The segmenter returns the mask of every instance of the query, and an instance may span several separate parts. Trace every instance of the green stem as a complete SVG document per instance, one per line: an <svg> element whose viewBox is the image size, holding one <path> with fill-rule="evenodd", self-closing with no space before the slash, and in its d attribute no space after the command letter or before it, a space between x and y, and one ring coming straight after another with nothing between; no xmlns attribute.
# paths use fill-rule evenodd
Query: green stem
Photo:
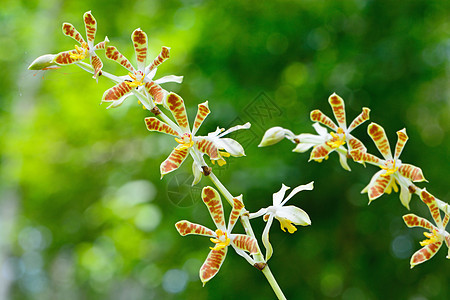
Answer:
<svg viewBox="0 0 450 300"><path fill-rule="evenodd" d="M272 288L278 299L286 299L282 291L275 278L271 272L269 266L265 261L262 254L258 244L257 243L258 252L253 255L256 263L261 263L265 264L264 269L263 267L262 272L266 278ZM217 188L231 205L233 205L233 196L220 181L212 171L209 177ZM248 212L241 215L240 218L243 226L245 230L246 234L252 237L257 240L254 233L249 220Z"/></svg>

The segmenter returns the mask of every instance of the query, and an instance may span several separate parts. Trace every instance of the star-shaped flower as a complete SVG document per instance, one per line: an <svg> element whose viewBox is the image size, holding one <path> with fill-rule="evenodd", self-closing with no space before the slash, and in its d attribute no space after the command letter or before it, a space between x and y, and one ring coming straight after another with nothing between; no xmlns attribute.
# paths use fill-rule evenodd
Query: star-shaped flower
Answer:
<svg viewBox="0 0 450 300"><path fill-rule="evenodd" d="M319 135L309 134L303 134L295 135L289 130L279 127L275 127L267 130L259 146L266 146L274 144L278 142L285 137L298 145L292 151L303 153L313 147L309 160L314 160L320 162L324 159L328 159L328 155L335 151L338 153L341 165L345 170L351 170L347 163L347 156L348 152L344 145L348 143L349 151L356 149L365 149L364 144L351 134L353 130L364 122L369 119L370 109L364 107L361 114L353 120L348 128L346 124L345 105L343 99L334 93L328 99L333 111L334 115L338 125L337 125L328 117L319 110L312 111L310 116L312 121L317 122L312 125ZM320 123L328 127L333 131L329 133L327 129L319 124Z"/></svg>
<svg viewBox="0 0 450 300"><path fill-rule="evenodd" d="M67 65L75 63L89 57L91 65L94 69L94 73L93 78L97 79L103 66L102 62L95 52L97 50L104 49L108 41L106 37L104 41L94 46L94 41L97 28L97 23L90 10L83 15L87 39L87 43L71 23L63 23L62 29L64 34L76 40L81 46L75 45L75 50L71 50L59 53L54 59L54 62L60 65Z"/></svg>
<svg viewBox="0 0 450 300"><path fill-rule="evenodd" d="M223 138L223 136L231 132L241 129L246 129L250 127L250 123L243 125L235 126L224 132L220 128L207 136L195 136L204 120L208 116L210 112L207 101L198 105L198 111L194 123L192 131L190 129L187 115L183 99L175 93L169 93L167 97L167 105L177 123L170 125L154 117L149 117L145 119L148 131L157 131L174 136L176 141L179 145L175 148L166 160L161 164L160 169L162 176L175 170L180 166L191 151L196 151L200 155L208 155L212 161L218 161L219 166L225 163L224 157L232 156L236 157L245 155L243 147L239 143L232 139L228 138ZM195 174L194 184L200 180L201 173L196 172L201 168L200 162L194 163L194 176Z"/></svg>
<svg viewBox="0 0 450 300"><path fill-rule="evenodd" d="M368 127L368 133L374 142L379 151L385 159L381 159L360 149L354 150L351 153L354 160L362 163L366 162L380 167L381 169L372 178L369 184L363 189L362 193L368 193L370 202L376 199L385 193L389 194L393 190L398 193L398 187L396 183L400 184L400 199L402 204L409 209L409 204L411 197L409 189L413 182L425 181L421 168L408 164L402 162L399 157L408 139L405 128L397 132L398 140L395 149L395 153L393 157L392 155L388 140L384 130L381 126L375 123L371 123Z"/></svg>
<svg viewBox="0 0 450 300"><path fill-rule="evenodd" d="M165 98L168 92L161 88L159 84L170 82L174 82L181 83L183 77L170 75L161 78L157 80L153 80L159 65L169 58L169 54L170 48L166 47L162 47L161 53L146 67L148 44L148 40L145 32L139 28L134 30L131 36L135 52L137 63L137 69L134 68L127 58L120 53L113 45L106 48L106 56L110 59L115 61L129 71L128 75L119 77L120 82L113 87L104 92L101 102L113 102L108 108L120 106L127 97L131 95L131 91L135 88L139 90L144 89L154 100L155 104L164 104Z"/></svg>
<svg viewBox="0 0 450 300"><path fill-rule="evenodd" d="M239 197L233 199L234 202L227 227L225 223L224 213L221 199L219 193L213 188L208 186L202 189L202 198L203 202L207 207L217 229L214 231L204 226L184 220L180 221L175 224L177 230L183 236L191 234L207 236L215 244L214 247L210 247L211 251L200 269L200 278L203 285L214 277L218 272L227 254L228 247L232 246L237 253L242 256L253 265L254 263L250 256L246 252L253 254L258 252L257 240L250 236L242 234L233 234L232 231L244 208L242 201Z"/></svg>
<svg viewBox="0 0 450 300"><path fill-rule="evenodd" d="M426 229L430 232L424 232L424 236L428 238L420 243L423 247L412 255L410 262L411 268L432 258L440 248L444 242L449 249L448 251L447 258L450 259L450 234L445 229L450 218L449 215L445 214L444 219L441 219L441 215L434 196L424 189L421 191L420 196L423 202L426 203L433 218L436 226L424 218L419 217L414 214L408 214L403 216L403 219L408 227L421 227Z"/></svg>
<svg viewBox="0 0 450 300"><path fill-rule="evenodd" d="M268 261L272 255L273 249L269 240L269 232L274 218L280 222L281 229L285 232L287 228L289 233L293 233L298 229L292 224L306 226L311 224L308 214L303 210L295 206L284 206L286 202L299 192L305 190L313 190L313 181L308 184L299 186L293 189L291 193L283 200L286 191L291 188L282 184L282 188L278 192L273 194L273 205L259 210L258 212L250 214L250 218L255 218L263 215L263 218L267 223L263 232L262 239L264 245L266 249L266 261Z"/></svg>

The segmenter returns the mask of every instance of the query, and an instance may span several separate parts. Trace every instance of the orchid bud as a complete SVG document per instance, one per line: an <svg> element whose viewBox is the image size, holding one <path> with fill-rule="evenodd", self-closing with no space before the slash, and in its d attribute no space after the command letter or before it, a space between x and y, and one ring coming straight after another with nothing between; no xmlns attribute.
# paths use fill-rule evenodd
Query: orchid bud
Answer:
<svg viewBox="0 0 450 300"><path fill-rule="evenodd" d="M266 131L263 137L261 143L257 146L259 147L263 147L273 145L279 142L288 135L288 136L293 135L290 131L285 129L281 127L272 127Z"/></svg>
<svg viewBox="0 0 450 300"><path fill-rule="evenodd" d="M28 69L31 70L40 70L55 69L59 68L55 62L54 63L54 58L57 56L53 54L47 54L41 56L37 58L29 65Z"/></svg>

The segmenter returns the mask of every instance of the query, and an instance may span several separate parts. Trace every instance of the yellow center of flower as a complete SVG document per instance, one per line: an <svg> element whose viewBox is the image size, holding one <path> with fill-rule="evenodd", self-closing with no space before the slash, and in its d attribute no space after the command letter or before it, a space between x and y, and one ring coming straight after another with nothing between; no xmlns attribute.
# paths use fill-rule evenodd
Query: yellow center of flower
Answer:
<svg viewBox="0 0 450 300"><path fill-rule="evenodd" d="M380 166L380 168L386 171L383 175L382 173L381 176L388 176L394 173L398 170L398 167L396 167L395 160L387 160L385 164L385 166Z"/></svg>
<svg viewBox="0 0 450 300"><path fill-rule="evenodd" d="M392 191L392 189L397 193L399 189L398 188L396 181L398 181L394 178L393 177L389 185L389 187L388 185L385 191L386 194L390 194Z"/></svg>
<svg viewBox="0 0 450 300"><path fill-rule="evenodd" d="M228 239L227 233L219 229L218 228L215 232L217 238L210 238L211 241L216 244L214 248L212 247L209 248L212 250L219 250L228 246L230 243L231 241L229 237Z"/></svg>
<svg viewBox="0 0 450 300"><path fill-rule="evenodd" d="M181 146L178 147L179 150L185 150L193 146L194 145L194 141L192 139L192 135L189 133L185 133L180 137L182 138L175 138L176 142L178 142Z"/></svg>
<svg viewBox="0 0 450 300"><path fill-rule="evenodd" d="M211 161L214 165L217 160L218 165L221 166L225 165L226 163L225 159L223 158L226 157L230 157L230 154L227 152L223 151L219 151L219 153L221 157L220 159L216 160L211 160Z"/></svg>
<svg viewBox="0 0 450 300"><path fill-rule="evenodd" d="M425 240L420 242L420 246L424 246L438 242L439 242L442 240L442 236L434 229L433 229L432 233L426 232L424 232L424 236L428 238Z"/></svg>
<svg viewBox="0 0 450 300"><path fill-rule="evenodd" d="M83 42L80 47L76 45L75 44L75 49L77 53L72 53L68 56L71 56L69 57L75 60L82 60L87 57L89 56L89 47L87 43L85 42Z"/></svg>
<svg viewBox="0 0 450 300"><path fill-rule="evenodd" d="M134 74L130 72L128 74L132 80L133 81L125 81L129 86L134 88L140 86L144 84L143 81L145 77L145 74L141 71L136 71Z"/></svg>
<svg viewBox="0 0 450 300"><path fill-rule="evenodd" d="M285 218L277 218L280 222L281 229L285 232L287 231L285 229L287 228L289 233L293 233L298 229L291 223L293 222Z"/></svg>
<svg viewBox="0 0 450 300"><path fill-rule="evenodd" d="M338 128L336 132L337 133L331 132L330 133L332 137L333 138L326 142L327 145L335 149L345 144L346 137L343 129L342 128Z"/></svg>

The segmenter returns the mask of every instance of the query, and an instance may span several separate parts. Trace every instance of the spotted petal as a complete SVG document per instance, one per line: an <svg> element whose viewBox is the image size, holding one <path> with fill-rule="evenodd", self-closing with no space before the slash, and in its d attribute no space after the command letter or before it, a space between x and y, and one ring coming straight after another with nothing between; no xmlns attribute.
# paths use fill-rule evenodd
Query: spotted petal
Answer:
<svg viewBox="0 0 450 300"><path fill-rule="evenodd" d="M216 236L215 232L208 228L202 225L197 224L189 222L189 221L184 220L176 223L175 226L180 235L184 236L189 235L199 235L216 238Z"/></svg>
<svg viewBox="0 0 450 300"><path fill-rule="evenodd" d="M166 174L167 174L177 169L183 162L186 158L189 152L189 148L180 150L176 148L171 152L171 153L167 159L160 165L160 168L161 178Z"/></svg>
<svg viewBox="0 0 450 300"><path fill-rule="evenodd" d="M210 111L208 105L208 101L205 102L200 104L199 103L197 113L193 126L192 134L195 135L197 132L199 128L207 116L209 115Z"/></svg>
<svg viewBox="0 0 450 300"><path fill-rule="evenodd" d="M364 107L362 113L355 118L350 125L348 129L348 132L350 132L363 123L369 119L370 111L370 109Z"/></svg>
<svg viewBox="0 0 450 300"><path fill-rule="evenodd" d="M371 123L368 127L368 133L374 142L376 146L380 152L383 156L385 160L390 160L392 159L392 155L389 143L383 127L375 123Z"/></svg>
<svg viewBox="0 0 450 300"><path fill-rule="evenodd" d="M404 147L404 146L408 139L408 137L406 133L406 129L404 127L404 129L397 131L398 140L397 141L397 145L396 143L394 158L396 158L397 159L400 155Z"/></svg>
<svg viewBox="0 0 450 300"><path fill-rule="evenodd" d="M209 156L211 160L217 160L221 158L219 151L215 144L211 141L206 139L207 138L203 138L197 137L198 141L196 142L195 147L201 152L208 155Z"/></svg>
<svg viewBox="0 0 450 300"><path fill-rule="evenodd" d="M244 205L242 201L242 195L241 195L238 197L233 198L233 206L230 216L228 224L228 232L231 232L238 219L242 212L244 207Z"/></svg>
<svg viewBox="0 0 450 300"><path fill-rule="evenodd" d="M253 254L258 252L257 242L256 239L250 236L242 234L232 234L230 237L232 242L238 249L249 252L249 253Z"/></svg>
<svg viewBox="0 0 450 300"><path fill-rule="evenodd" d="M168 107L175 119L178 124L182 129L185 132L190 132L188 120L184 103L183 99L178 95L172 92L168 94L167 99L167 103Z"/></svg>
<svg viewBox="0 0 450 300"><path fill-rule="evenodd" d="M437 243L432 243L425 246L413 254L410 261L411 268L430 259L431 258L435 255L442 245L442 242L435 242Z"/></svg>
<svg viewBox="0 0 450 300"><path fill-rule="evenodd" d="M310 117L312 121L321 123L322 124L327 126L333 130L336 131L338 128L336 124L327 116L324 114L319 110L314 110L310 113Z"/></svg>
<svg viewBox="0 0 450 300"><path fill-rule="evenodd" d="M150 95L153 99L156 105L157 104L163 104L165 99L166 99L167 93L167 91L166 91L153 81L149 82L146 82L145 84L145 88Z"/></svg>
<svg viewBox="0 0 450 300"><path fill-rule="evenodd" d="M329 155L330 152L334 151L334 149L326 144L325 143L320 145L315 146L311 152L309 161L314 160L321 160L325 158Z"/></svg>
<svg viewBox="0 0 450 300"><path fill-rule="evenodd" d="M71 57L71 55L74 55L78 53L76 50L71 50L67 51L61 52L59 54L58 53L54 59L54 62L60 65L67 65L72 64L76 62L82 60L80 59L76 59Z"/></svg>
<svg viewBox="0 0 450 300"><path fill-rule="evenodd" d="M109 42L109 40L106 36L104 41L100 42L94 46L94 50L104 50Z"/></svg>
<svg viewBox="0 0 450 300"><path fill-rule="evenodd" d="M93 78L96 79L99 73L103 66L103 64L100 58L94 53L94 54L90 56L90 62L94 69L94 73Z"/></svg>
<svg viewBox="0 0 450 300"><path fill-rule="evenodd" d="M83 17L84 19L86 33L87 39L88 44L90 48L93 47L93 43L94 41L97 28L97 23L95 19L91 13L91 11L89 11L85 13Z"/></svg>
<svg viewBox="0 0 450 300"><path fill-rule="evenodd" d="M334 115L340 127L344 129L346 128L346 122L345 107L343 99L336 94L334 92L329 98L329 102L333 110Z"/></svg>
<svg viewBox="0 0 450 300"><path fill-rule="evenodd" d="M125 98L126 95L130 93L130 92L133 88L128 85L126 81L119 83L104 92L102 99L102 102L116 102L113 104L118 104L113 106L117 106L121 104Z"/></svg>
<svg viewBox="0 0 450 300"><path fill-rule="evenodd" d="M170 50L170 48L169 47L165 47L163 46L161 51L160 53L149 66L147 66L145 70L145 74L147 74L154 69L164 62L166 60L169 58Z"/></svg>
<svg viewBox="0 0 450 300"><path fill-rule="evenodd" d="M434 196L424 189L425 190L421 190L420 197L425 204L427 204L428 207L433 218L435 222L438 226L442 225L442 221L439 208L438 208L436 200Z"/></svg>
<svg viewBox="0 0 450 300"><path fill-rule="evenodd" d="M403 176L407 178L408 178L414 182L417 182L426 181L423 174L421 169L418 167L409 164L403 163L402 163L398 170L399 173Z"/></svg>
<svg viewBox="0 0 450 300"><path fill-rule="evenodd" d="M106 49L105 53L106 57L117 62L125 68L132 73L135 73L135 69L126 57L118 51L116 47L112 46L107 46Z"/></svg>
<svg viewBox="0 0 450 300"><path fill-rule="evenodd" d="M217 274L224 260L225 260L228 247L224 247L224 248L217 250L211 250L207 258L202 266L201 265L200 272L200 278L203 284L203 286Z"/></svg>
<svg viewBox="0 0 450 300"><path fill-rule="evenodd" d="M403 219L405 223L409 228L416 227L421 227L429 230L430 232L437 229L431 222L424 218L418 216L414 214L408 214L403 216Z"/></svg>
<svg viewBox="0 0 450 300"><path fill-rule="evenodd" d="M348 137L347 141L349 149L349 151L356 150L356 149L360 150L364 152L368 151L367 150L363 143L358 139L349 134Z"/></svg>
<svg viewBox="0 0 450 300"><path fill-rule="evenodd" d="M154 117L149 117L144 119L148 130L151 131L156 131L160 132L177 137L181 136L181 134L179 133L167 124Z"/></svg>
<svg viewBox="0 0 450 300"><path fill-rule="evenodd" d="M202 199L207 207L212 218L217 228L223 230L221 231L226 231L225 224L224 213L221 199L219 193L213 188L209 186L202 189Z"/></svg>
<svg viewBox="0 0 450 300"><path fill-rule="evenodd" d="M365 152L360 149L358 149L350 151L350 154L354 160L354 161L362 163L367 162L374 165L380 166L382 162L379 158L371 154Z"/></svg>
<svg viewBox="0 0 450 300"><path fill-rule="evenodd" d="M72 24L68 23L63 23L62 30L64 35L68 36L74 39L81 44L85 42L82 36L75 28Z"/></svg>
<svg viewBox="0 0 450 300"><path fill-rule="evenodd" d="M373 176L369 184L366 188L363 189L362 193L368 192L368 194L370 202L376 199L385 193L386 190L390 184L392 179L393 179L391 175L385 176L381 176L382 173L384 173L384 170L380 170Z"/></svg>
<svg viewBox="0 0 450 300"><path fill-rule="evenodd" d="M148 41L146 33L139 28L135 30L134 30L131 36L133 43L134 48L137 61L137 66L138 70L144 72L145 70L148 46Z"/></svg>

